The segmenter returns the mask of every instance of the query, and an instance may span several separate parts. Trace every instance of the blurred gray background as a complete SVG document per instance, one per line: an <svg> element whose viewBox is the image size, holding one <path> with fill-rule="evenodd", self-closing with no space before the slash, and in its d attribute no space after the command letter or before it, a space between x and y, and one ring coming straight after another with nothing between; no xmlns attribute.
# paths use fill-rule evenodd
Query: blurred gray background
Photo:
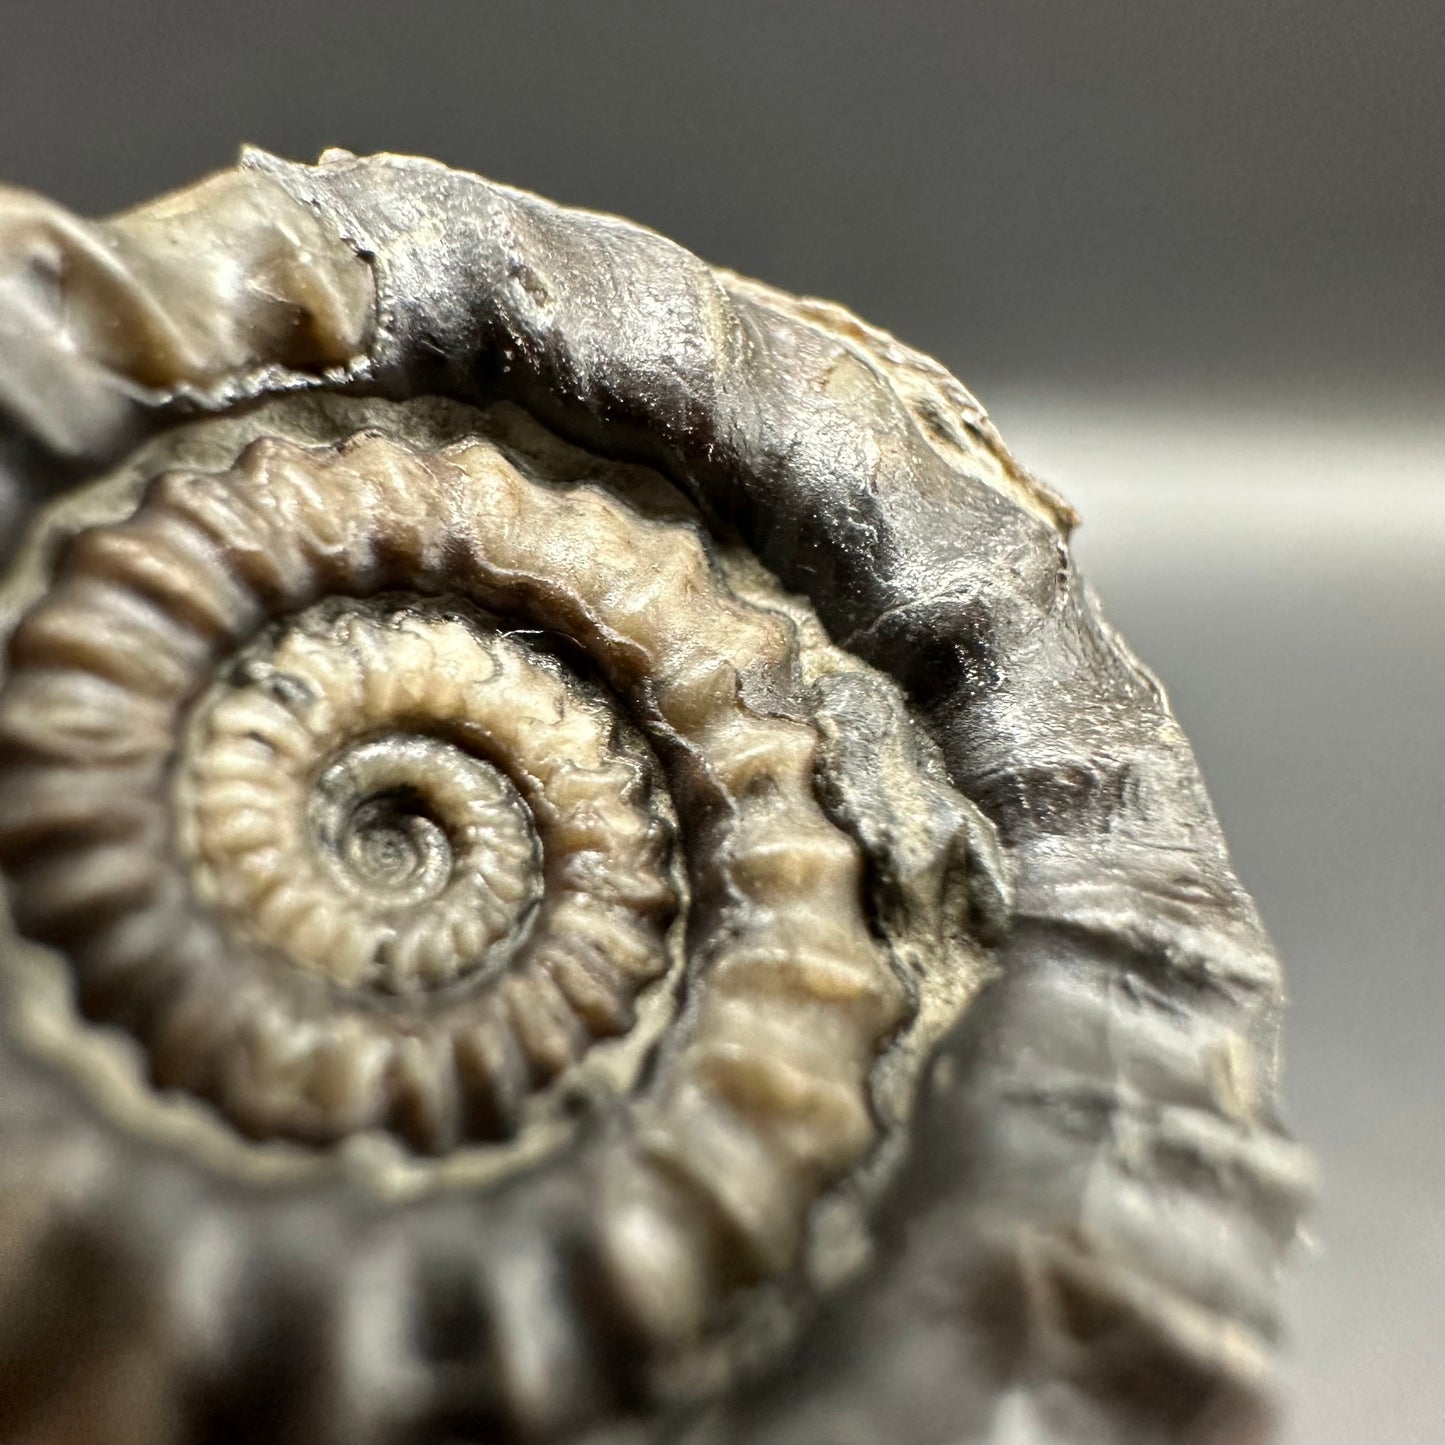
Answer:
<svg viewBox="0 0 1445 1445"><path fill-rule="evenodd" d="M1256 894L1291 969L1287 1102L1294 1128L1319 1153L1323 1193L1295 1284L1291 1445L1433 1445L1445 1438L1445 758L1445 7L1440 0L934 3L789 0L486 4L486 0L300 0L287 4L0 0L0 179L40 189L87 213L119 209L227 163L245 139L302 159L328 145L421 152L566 201L627 213L705 256L795 290L832 296L939 357L982 397L1021 458L1067 493L1086 516L1078 548L1115 621L1166 681L1200 756L1245 882Z"/></svg>

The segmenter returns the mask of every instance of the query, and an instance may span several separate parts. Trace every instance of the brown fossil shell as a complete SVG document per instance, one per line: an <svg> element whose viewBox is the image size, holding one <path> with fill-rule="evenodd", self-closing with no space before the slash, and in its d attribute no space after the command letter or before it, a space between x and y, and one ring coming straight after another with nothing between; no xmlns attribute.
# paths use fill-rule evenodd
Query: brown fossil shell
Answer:
<svg viewBox="0 0 1445 1445"><path fill-rule="evenodd" d="M0 934L0 1376L0 1437L30 1441L989 1440L1029 1427L1076 1439L1242 1439L1267 1419L1276 1262L1291 1238L1308 1170L1271 1113L1278 966L1227 861L1190 755L1155 682L1100 620L1068 557L1069 511L1016 465L971 397L939 368L842 312L712 270L651 234L412 160L330 154L309 168L250 152L240 168L110 223L84 224L32 197L0 193L0 391L9 574L0 591L0 853L10 912Z"/></svg>

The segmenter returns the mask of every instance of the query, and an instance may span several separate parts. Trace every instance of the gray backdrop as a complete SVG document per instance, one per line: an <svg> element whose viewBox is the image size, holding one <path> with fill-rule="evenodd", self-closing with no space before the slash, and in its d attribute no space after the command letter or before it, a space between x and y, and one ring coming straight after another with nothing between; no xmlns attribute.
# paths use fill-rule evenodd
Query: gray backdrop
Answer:
<svg viewBox="0 0 1445 1445"><path fill-rule="evenodd" d="M1445 982L1441 971L1445 827L1445 7L1440 0L952 3L681 0L490 4L482 0L239 0L230 6L187 0L0 0L0 176L95 213L120 208L228 162L243 139L304 159L328 145L421 152L574 203L618 211L658 227L706 257L790 288L833 296L940 357L980 394L1023 459L1070 494L1087 517L1078 547L1116 621L1165 679L1197 747L1237 858L1292 968L1287 1097L1293 1122L1322 1160L1323 1195L1297 1275L1292 1445L1425 1445L1445 1439Z"/></svg>

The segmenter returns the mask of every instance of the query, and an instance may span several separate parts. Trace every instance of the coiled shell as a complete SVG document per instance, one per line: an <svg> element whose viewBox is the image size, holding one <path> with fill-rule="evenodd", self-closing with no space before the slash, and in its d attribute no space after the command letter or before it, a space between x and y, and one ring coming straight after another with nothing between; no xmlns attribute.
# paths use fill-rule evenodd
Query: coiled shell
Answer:
<svg viewBox="0 0 1445 1445"><path fill-rule="evenodd" d="M250 152L241 168L133 215L88 227L27 196L0 197L0 320L25 343L0 361L0 404L12 421L2 497L37 523L13 537L0 708L0 862L9 883L0 1113L0 1367L27 1382L0 1407L0 1435L111 1440L837 1439L951 1441L1044 1427L1070 1438L1238 1439L1267 1419L1276 1262L1292 1236L1308 1168L1271 1113L1278 971L1159 687L1104 624L1070 563L1067 508L1018 468L971 397L936 366L840 311L711 270L656 236L417 161L330 154L309 168Z"/></svg>

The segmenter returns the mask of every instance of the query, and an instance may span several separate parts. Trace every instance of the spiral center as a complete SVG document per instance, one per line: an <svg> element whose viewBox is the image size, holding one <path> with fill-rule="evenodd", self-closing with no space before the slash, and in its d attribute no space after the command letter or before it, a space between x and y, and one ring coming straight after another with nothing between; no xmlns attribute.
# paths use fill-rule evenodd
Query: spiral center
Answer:
<svg viewBox="0 0 1445 1445"><path fill-rule="evenodd" d="M493 832L505 827L525 840L529 830L512 786L494 767L440 740L399 734L345 748L320 774L311 804L313 836L340 887L354 891L359 905L371 910L414 908L439 898L453 879L456 866L469 852L466 841L480 824ZM493 870L506 866L498 857L472 857L470 861Z"/></svg>
<svg viewBox="0 0 1445 1445"><path fill-rule="evenodd" d="M352 809L338 844L339 858L365 888L437 897L451 872L451 848L445 829L430 812L423 798L414 789L396 788L365 798Z"/></svg>
<svg viewBox="0 0 1445 1445"><path fill-rule="evenodd" d="M450 741L426 736L392 734L347 746L320 772L309 804L311 843L335 889L332 907L365 930L365 962L359 969L334 963L351 953L332 954L328 971L395 992L446 981L484 966L519 930L538 899L541 884L536 840L527 807L501 771Z"/></svg>

